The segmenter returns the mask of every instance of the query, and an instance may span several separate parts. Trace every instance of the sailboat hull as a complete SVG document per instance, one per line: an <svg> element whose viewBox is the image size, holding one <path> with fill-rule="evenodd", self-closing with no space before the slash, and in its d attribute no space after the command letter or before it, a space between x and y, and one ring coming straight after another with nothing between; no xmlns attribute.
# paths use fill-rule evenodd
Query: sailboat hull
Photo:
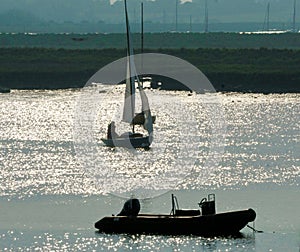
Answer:
<svg viewBox="0 0 300 252"><path fill-rule="evenodd" d="M149 137L149 136L142 137L138 136L140 137L120 137L113 139L107 139L101 138L101 139L106 146L111 147L115 147L134 148L149 148L151 144Z"/></svg>

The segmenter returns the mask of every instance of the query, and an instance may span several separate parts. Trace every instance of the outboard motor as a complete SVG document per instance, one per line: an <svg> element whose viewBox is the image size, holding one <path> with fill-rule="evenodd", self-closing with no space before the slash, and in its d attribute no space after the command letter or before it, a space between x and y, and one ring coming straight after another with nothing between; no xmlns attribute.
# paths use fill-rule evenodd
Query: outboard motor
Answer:
<svg viewBox="0 0 300 252"><path fill-rule="evenodd" d="M203 198L199 204L199 206L201 209L202 215L211 215L216 213L215 206L215 194L209 194L208 196L208 200L207 198Z"/></svg>
<svg viewBox="0 0 300 252"><path fill-rule="evenodd" d="M117 216L137 216L140 210L140 203L138 199L134 198L127 200L124 204L123 209L121 211Z"/></svg>

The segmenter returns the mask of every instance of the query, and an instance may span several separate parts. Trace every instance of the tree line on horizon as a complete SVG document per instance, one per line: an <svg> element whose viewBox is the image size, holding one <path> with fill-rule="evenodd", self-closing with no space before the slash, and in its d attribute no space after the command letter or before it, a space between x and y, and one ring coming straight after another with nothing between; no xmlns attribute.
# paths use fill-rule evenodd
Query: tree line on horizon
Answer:
<svg viewBox="0 0 300 252"><path fill-rule="evenodd" d="M0 48L0 86L12 88L46 88L79 87L83 86L92 75L104 66L126 55L126 49L103 49L99 50L95 49L77 50L57 49L35 48ZM299 85L300 77L300 50L290 50L268 49L264 48L256 49L206 49L202 48L194 49L182 49L146 49L145 52L162 53L172 55L188 61L206 74L216 83L228 84L242 82L249 83L255 85L264 82L270 85L281 83L281 85Z"/></svg>

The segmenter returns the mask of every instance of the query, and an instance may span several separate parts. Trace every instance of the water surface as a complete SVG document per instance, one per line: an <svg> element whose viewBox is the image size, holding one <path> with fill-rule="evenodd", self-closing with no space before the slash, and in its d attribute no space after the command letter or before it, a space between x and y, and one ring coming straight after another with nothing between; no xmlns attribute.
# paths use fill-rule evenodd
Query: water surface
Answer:
<svg viewBox="0 0 300 252"><path fill-rule="evenodd" d="M129 250L146 251L271 251L299 251L300 237L299 204L300 142L300 94L265 95L259 94L217 94L223 106L226 123L226 135L221 162L210 173L202 173L208 155L213 131L210 116L198 95L189 96L184 92L163 92L164 100L171 102L180 100L180 106L191 111L192 117L184 117L195 119L198 130L191 134L196 134L199 146L191 176L185 178L181 184L177 186L168 181L165 187L170 187L178 197L180 205L184 208L197 208L197 203L209 193L217 193L217 212L231 210L253 208L257 211L256 228L265 232L254 235L251 230L246 228L242 230L244 237L238 238L212 238L208 239L190 236L184 236L108 235L96 233L93 223L105 215L116 214L121 208L124 199L102 193L115 189L107 186L103 188L92 179L88 171L78 158L74 144L74 122L77 99L80 95L79 90L49 91L14 91L9 94L1 94L0 115L1 138L0 143L0 248L12 250L49 250L96 249L125 251ZM170 112L163 115L162 111L175 111L157 102L151 105L158 118L155 128L158 136L182 143L183 137L175 137L180 130ZM142 212L170 213L170 192L159 197L142 201ZM98 145L97 154L102 157L118 156L121 170L128 177L128 184L136 171L127 166L128 162L121 151L112 154L111 150ZM94 134L96 140L105 135L107 123L115 114L102 111L95 123ZM108 104L115 104L115 100L102 93L101 108L114 111ZM157 158L156 167L152 172L162 173L170 166L159 163L165 160ZM176 148L171 147L165 151L172 161L177 156ZM152 175L141 169L141 179ZM152 146L155 154L155 145L160 148L158 139ZM117 100L120 94L116 91L115 98Z"/></svg>

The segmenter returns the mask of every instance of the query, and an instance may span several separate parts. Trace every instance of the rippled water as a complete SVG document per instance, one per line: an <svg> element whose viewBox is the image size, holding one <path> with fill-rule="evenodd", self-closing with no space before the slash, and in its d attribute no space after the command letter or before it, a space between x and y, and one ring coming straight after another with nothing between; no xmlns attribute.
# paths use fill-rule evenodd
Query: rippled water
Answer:
<svg viewBox="0 0 300 252"><path fill-rule="evenodd" d="M150 152L138 153L139 156L149 156L156 161L145 166L146 158L136 180L134 178L135 173L128 164L135 165L137 161L130 161L123 156L124 150L113 151L99 144L93 153L93 162L101 162L111 168L116 164L113 171L122 174L128 178L128 185L138 188L156 173L155 181L161 175L165 176L169 166L171 176L181 178L172 183L172 178L164 183L165 189L169 188L175 190L183 207L197 207L196 203L209 192L217 192L217 210L222 211L253 207L257 212L256 227L266 233L253 235L251 231L243 230L245 237L236 239L221 238L207 239L196 237L182 237L103 235L94 232L93 223L104 215L118 212L121 208L122 200L113 196L102 196L104 192L114 191L117 183L101 184L90 176L100 171L83 163L75 144L74 129L75 111L81 93L77 90L63 91L14 91L9 94L1 94L0 115L0 249L31 249L36 248L41 250L62 249L96 249L125 251L129 250L176 251L245 251L249 250L266 251L270 249L274 251L298 251L300 242L299 202L300 144L300 94L269 95L253 94L218 94L226 120L226 136L220 146L224 146L221 162L207 172L203 168L210 157L211 144L214 138L214 127L208 105L203 102L203 96L194 94L190 96L184 92L167 92L151 91L149 97L154 96L163 97L164 104L156 100L151 106L157 117L157 122L154 128L156 135ZM116 116L115 111L119 109L115 102L120 96L117 90L113 95L103 92L99 93L101 109L96 111L97 117L92 127L93 141L97 142L105 133L107 123ZM170 210L169 193L160 197L144 202L144 212L166 212ZM190 153L181 147L187 137L195 152ZM186 114L179 124L175 112ZM192 166L175 166L187 161L185 154ZM169 149L160 144L168 141ZM190 176L182 179L184 172L188 172ZM173 103L181 105L172 107L165 105ZM178 141L178 146L171 144ZM151 170L153 163L156 168Z"/></svg>

